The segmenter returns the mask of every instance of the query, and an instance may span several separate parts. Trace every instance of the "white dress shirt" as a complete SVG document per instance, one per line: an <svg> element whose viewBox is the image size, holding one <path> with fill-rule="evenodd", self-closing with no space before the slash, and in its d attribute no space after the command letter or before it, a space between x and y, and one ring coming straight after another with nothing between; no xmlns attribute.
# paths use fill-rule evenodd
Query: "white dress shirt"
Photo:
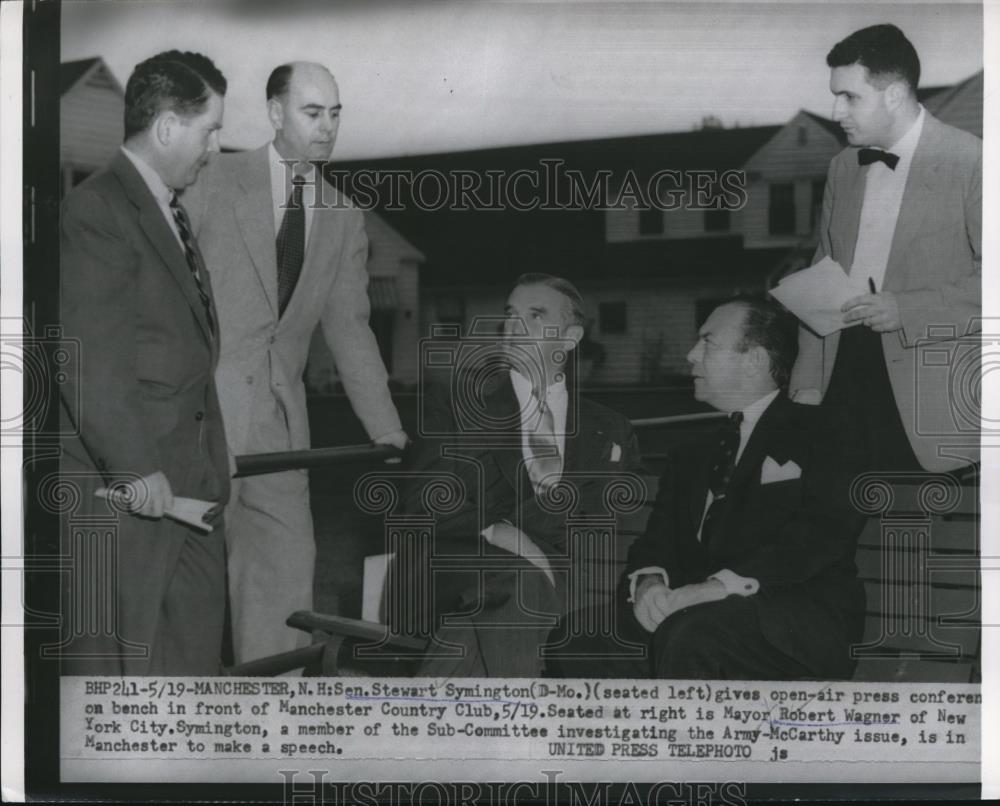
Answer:
<svg viewBox="0 0 1000 806"><path fill-rule="evenodd" d="M293 188L292 180L294 168L305 164L307 169L299 171L306 180L303 190L303 203L305 210L305 245L308 245L314 213L317 183L324 181L312 163L301 163L296 166L288 166L271 142L268 148L275 238L279 232ZM320 201L324 200L321 194Z"/></svg>
<svg viewBox="0 0 1000 806"><path fill-rule="evenodd" d="M168 187L156 171L140 157L129 150L125 146L121 146L121 150L134 166L147 186L157 203L175 237L184 251L184 246L170 204L175 191Z"/></svg>
<svg viewBox="0 0 1000 806"><path fill-rule="evenodd" d="M538 403L536 399L531 381L517 371L512 369L509 374L519 406L520 428L522 443L522 455L526 463L534 458L528 440L528 434L537 427L538 415ZM564 380L547 387L544 402L553 415L554 432L560 457L565 457L566 426L568 406L568 394ZM491 543L492 523L480 534Z"/></svg>
<svg viewBox="0 0 1000 806"><path fill-rule="evenodd" d="M738 464L753 431L765 411L777 397L780 391L776 389L743 409L743 419L740 425L740 442L736 456L736 464ZM727 594L747 596L755 594L759 589L759 582L753 578L743 577L728 569L722 569L707 578L718 579L726 589ZM665 569L657 566L641 568L629 574L630 592L628 601L633 602L639 578L644 575L659 575L669 588L669 578ZM710 488L706 495L706 499L702 514L702 522L714 498ZM696 536L701 541L701 523Z"/></svg>
<svg viewBox="0 0 1000 806"><path fill-rule="evenodd" d="M879 160L867 166L864 196L853 263L849 273L852 277L861 280L865 288L870 277L877 291L881 291L898 217L912 159L922 131L925 113L921 105L918 116L907 132L889 150L900 158L894 170Z"/></svg>

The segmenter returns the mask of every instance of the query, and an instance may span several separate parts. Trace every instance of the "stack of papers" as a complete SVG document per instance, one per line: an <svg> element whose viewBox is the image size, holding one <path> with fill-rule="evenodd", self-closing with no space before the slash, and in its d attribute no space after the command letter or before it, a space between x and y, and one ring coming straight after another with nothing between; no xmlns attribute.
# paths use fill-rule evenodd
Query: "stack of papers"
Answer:
<svg viewBox="0 0 1000 806"><path fill-rule="evenodd" d="M848 300L869 292L863 281L849 276L836 261L826 257L814 265L787 277L768 292L818 335L825 336L850 326L844 323L841 308Z"/></svg>

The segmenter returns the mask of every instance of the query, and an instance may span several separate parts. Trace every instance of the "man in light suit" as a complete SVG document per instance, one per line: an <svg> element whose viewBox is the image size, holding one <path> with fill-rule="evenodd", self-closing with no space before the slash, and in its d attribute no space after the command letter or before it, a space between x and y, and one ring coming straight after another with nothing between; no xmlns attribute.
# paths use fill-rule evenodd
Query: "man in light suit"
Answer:
<svg viewBox="0 0 1000 806"><path fill-rule="evenodd" d="M884 470L950 470L978 460L978 432L961 434L978 425L978 358L969 362L970 375L956 390L941 369L941 353L963 364L981 329L981 202L982 144L978 138L935 120L916 100L921 65L911 42L893 25L878 25L855 32L834 47L828 55L836 121L843 127L850 146L832 160L826 186L816 260L829 256L871 291L846 302L843 321L853 326L822 339L803 327L800 338L800 353L791 381L793 400L841 408L872 447L871 467ZM924 351L918 341L939 340Z"/></svg>
<svg viewBox="0 0 1000 806"><path fill-rule="evenodd" d="M336 138L341 107L338 87L332 75L319 64L297 63L276 67L266 84L267 112L276 134L273 142L251 152L222 155L210 163L187 201L215 288L223 346L216 378L232 455L309 448L309 434L303 374L313 331L320 324L355 412L374 442L403 448L407 440L388 390L386 373L370 325L366 264L368 249L362 213L322 177L322 164L330 157ZM309 636L284 625L291 612L312 607L315 547L306 470L293 470L235 481L227 517L229 584L235 660L241 662L294 649L309 642Z"/></svg>
<svg viewBox="0 0 1000 806"><path fill-rule="evenodd" d="M64 440L61 470L63 481L81 489L77 516L107 520L113 512L94 494L99 487L114 487L131 513L120 517L116 526L117 576L104 582L114 586L116 621L66 645L64 671L83 674L215 674L220 668L225 602L225 559L221 517L208 535L165 518L177 495L217 502L220 514L229 494L229 473L223 425L213 375L218 357L218 318L207 271L175 192L191 184L217 143L227 82L211 61L201 54L170 51L154 56L135 67L125 90L125 143L109 167L68 193L61 215L61 310L64 335L80 344L80 365L71 368L61 393ZM74 574L67 588L67 623L93 624L104 615L87 607L101 606L108 591L88 589L88 581ZM101 530L92 523L83 534L66 535L76 571L87 568L91 552L100 552Z"/></svg>
<svg viewBox="0 0 1000 806"><path fill-rule="evenodd" d="M416 445L412 468L416 473L458 480L465 493L455 508L437 516L432 554L437 557L466 558L461 569L434 573L431 622L435 638L462 646L462 657L429 654L418 673L433 676L539 676L544 664L540 651L558 616L568 611L566 572L553 569L549 560L568 554L567 518L606 513L609 485L641 464L637 441L629 421L621 414L580 396L573 379L572 354L583 335L583 299L568 280L545 274L522 274L507 300L502 341L497 352L486 351L492 359L425 391L423 437ZM405 502L409 513L423 512L423 483L411 486ZM510 566L502 570L477 568L478 557L504 560ZM576 500L571 513L549 505L553 499ZM415 567L410 572L425 573L425 568Z"/></svg>
<svg viewBox="0 0 1000 806"><path fill-rule="evenodd" d="M791 403L783 393L796 352L796 320L773 302L739 297L716 308L701 328L698 341L687 357L695 379L695 397L730 416L713 440L700 440L674 451L659 484L657 497L644 535L631 546L619 595L623 603L618 633L625 640L648 644L648 659L624 658L620 647L600 636L580 639L573 646L582 659L560 664L560 675L572 677L647 677L697 679L756 679L849 678L854 670L849 645L861 639L865 598L854 564L857 538L865 521L852 505L849 486L862 464L858 449L826 418L824 409Z"/></svg>

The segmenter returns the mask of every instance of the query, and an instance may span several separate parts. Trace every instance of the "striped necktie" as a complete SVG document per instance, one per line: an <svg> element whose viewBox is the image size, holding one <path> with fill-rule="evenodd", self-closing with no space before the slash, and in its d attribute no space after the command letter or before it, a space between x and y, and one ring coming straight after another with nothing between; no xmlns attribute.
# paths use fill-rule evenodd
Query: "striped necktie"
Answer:
<svg viewBox="0 0 1000 806"><path fill-rule="evenodd" d="M530 459L528 463L528 473L536 495L543 495L558 481L562 471L562 458L559 453L558 442L555 432L554 418L550 408L545 402L538 402L539 416L535 430L528 432L527 437Z"/></svg>
<svg viewBox="0 0 1000 806"><path fill-rule="evenodd" d="M194 239L186 212L175 194L171 194L170 207L182 242L186 260L197 288L199 297L204 307L207 322L210 333L214 336L216 331L211 301L201 280L201 275L204 269L199 256L194 247Z"/></svg>

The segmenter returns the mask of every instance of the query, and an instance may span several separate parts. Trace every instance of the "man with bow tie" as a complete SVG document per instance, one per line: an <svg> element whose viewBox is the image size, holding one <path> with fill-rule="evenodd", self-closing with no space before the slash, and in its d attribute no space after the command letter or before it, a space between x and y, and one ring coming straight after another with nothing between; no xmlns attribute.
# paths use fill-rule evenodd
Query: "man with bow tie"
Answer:
<svg viewBox="0 0 1000 806"><path fill-rule="evenodd" d="M854 32L828 53L834 119L842 126L850 146L830 162L815 260L830 256L870 291L844 303L845 330L821 338L804 327L800 331L800 354L791 377L793 400L841 409L870 447L869 467L881 470L950 470L978 460L978 435L962 438L955 421L956 407L970 410L967 420L978 422L978 359L958 391L940 379L941 354L956 355L956 341L981 331L981 199L982 143L979 138L937 121L916 99L921 66L915 49L899 29L891 25L877 25ZM938 341L924 352L919 341Z"/></svg>
<svg viewBox="0 0 1000 806"><path fill-rule="evenodd" d="M796 320L772 302L738 297L714 309L700 330L698 341L688 355L697 398L730 416L713 438L679 448L671 455L644 535L631 546L619 596L628 603L620 611L619 637L649 645L648 659L629 659L605 638L580 639L574 647L582 660L563 663L558 673L568 677L652 677L682 679L745 679L850 678L854 665L848 648L861 638L865 598L853 561L863 520L851 504L849 489L859 463L847 440L830 428L822 409L794 404L783 394L796 353Z"/></svg>
<svg viewBox="0 0 1000 806"><path fill-rule="evenodd" d="M584 303L577 289L567 280L545 274L524 274L508 297L499 345L470 339L466 346L486 352L486 360L424 389L422 432L412 465L415 473L459 480L465 493L458 507L436 516L433 557L452 557L462 568L433 575L432 619L435 638L463 647L461 658L428 654L419 674L438 676L538 676L543 668L540 648L567 607L567 574L548 560L567 556L567 517L606 511L606 485L640 465L637 443L629 421L620 414L579 396L573 377L573 354L583 335ZM409 490L407 512L418 513L424 509L419 483ZM477 558L504 561L507 567L484 566ZM571 512L564 511L557 503L574 500ZM427 573L417 566L410 573Z"/></svg>

